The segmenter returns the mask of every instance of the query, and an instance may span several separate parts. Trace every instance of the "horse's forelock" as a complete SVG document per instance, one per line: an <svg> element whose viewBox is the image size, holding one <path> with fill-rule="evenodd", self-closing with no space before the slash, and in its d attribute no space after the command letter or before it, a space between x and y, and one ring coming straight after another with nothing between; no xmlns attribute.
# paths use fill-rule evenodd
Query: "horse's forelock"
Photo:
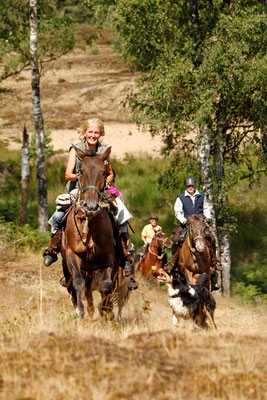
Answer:
<svg viewBox="0 0 267 400"><path fill-rule="evenodd" d="M96 152L96 151L89 149L91 150L86 150L85 155L85 157L93 157L97 155Z"/></svg>

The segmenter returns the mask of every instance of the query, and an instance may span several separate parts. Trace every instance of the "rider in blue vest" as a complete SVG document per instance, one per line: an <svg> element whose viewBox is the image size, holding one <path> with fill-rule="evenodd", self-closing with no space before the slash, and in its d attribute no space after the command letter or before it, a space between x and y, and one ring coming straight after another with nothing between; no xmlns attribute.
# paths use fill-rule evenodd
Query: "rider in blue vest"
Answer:
<svg viewBox="0 0 267 400"><path fill-rule="evenodd" d="M196 189L196 179L192 176L187 176L184 181L185 191L178 195L174 207L176 217L180 222L180 226L175 229L173 252L174 256L169 264L173 267L179 256L179 250L186 237L187 231L187 223L188 217L194 214L203 216L207 224L208 232L206 236L207 242L211 244L209 248L211 252L211 260L213 268L218 270L222 270L220 262L216 257L216 245L215 238L210 228L211 221L211 204L208 202L204 193L200 192ZM216 272L212 284L212 290L220 289L216 282Z"/></svg>

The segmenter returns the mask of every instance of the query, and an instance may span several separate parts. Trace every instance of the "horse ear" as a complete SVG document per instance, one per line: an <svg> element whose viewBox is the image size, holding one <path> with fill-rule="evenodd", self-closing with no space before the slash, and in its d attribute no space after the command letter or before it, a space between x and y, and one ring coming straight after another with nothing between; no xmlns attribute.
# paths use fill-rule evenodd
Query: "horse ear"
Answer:
<svg viewBox="0 0 267 400"><path fill-rule="evenodd" d="M190 216L188 216L188 220L191 224L192 220L192 217Z"/></svg>
<svg viewBox="0 0 267 400"><path fill-rule="evenodd" d="M112 147L110 145L105 151L104 153L98 154L98 157L103 160L103 161L107 159L111 152Z"/></svg>
<svg viewBox="0 0 267 400"><path fill-rule="evenodd" d="M72 145L72 146L76 152L79 158L81 158L81 159L86 156L87 153L80 149L74 145Z"/></svg>

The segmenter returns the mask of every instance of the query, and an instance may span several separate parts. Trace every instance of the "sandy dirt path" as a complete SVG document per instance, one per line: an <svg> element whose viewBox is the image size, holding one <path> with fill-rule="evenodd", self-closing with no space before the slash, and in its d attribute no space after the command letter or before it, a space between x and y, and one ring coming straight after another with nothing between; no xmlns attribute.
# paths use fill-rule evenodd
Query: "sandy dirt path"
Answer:
<svg viewBox="0 0 267 400"><path fill-rule="evenodd" d="M90 55L90 48L86 51L77 50L65 56L49 67L41 79L41 104L45 125L51 129L51 136L54 150L67 151L71 143L78 143L77 128L84 124L87 119L98 115L105 123L106 135L102 143L112 145L112 155L117 158L122 159L126 153L138 155L145 152L153 156L159 155L162 142L159 136L152 138L149 133L139 132L137 126L130 122L130 114L123 105L125 94L125 89L132 86L137 75L128 70L126 65L122 64L119 54L111 53L108 45L99 45L99 55ZM1 86L6 92L0 94L0 139L9 144L10 148L19 149L21 145L22 131L25 123L29 133L32 134L33 128L33 123L31 99L31 78L30 71L26 70L19 77L7 79Z"/></svg>

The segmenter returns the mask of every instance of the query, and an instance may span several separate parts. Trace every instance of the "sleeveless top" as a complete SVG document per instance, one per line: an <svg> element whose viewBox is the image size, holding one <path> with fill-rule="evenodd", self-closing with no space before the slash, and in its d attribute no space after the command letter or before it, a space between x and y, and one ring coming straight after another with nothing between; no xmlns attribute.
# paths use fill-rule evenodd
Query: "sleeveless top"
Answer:
<svg viewBox="0 0 267 400"><path fill-rule="evenodd" d="M74 189L78 188L78 182L77 180L75 181L68 181L65 188L65 192L68 193L69 193ZM105 152L107 148L108 147L103 145L99 142L98 141L96 148L96 154L101 154ZM76 153L76 160L75 164L74 173L78 173L81 164L81 160ZM84 151L86 151L86 145L84 140L83 142L76 143L75 146L76 147ZM69 149L69 151L70 151L73 146L72 145Z"/></svg>
<svg viewBox="0 0 267 400"><path fill-rule="evenodd" d="M195 204L194 204L189 196L185 196L184 192L178 196L183 204L183 208L184 216L187 220L189 215L190 216L194 214L200 215L203 215L203 213L204 193L200 192L199 194L195 196Z"/></svg>

